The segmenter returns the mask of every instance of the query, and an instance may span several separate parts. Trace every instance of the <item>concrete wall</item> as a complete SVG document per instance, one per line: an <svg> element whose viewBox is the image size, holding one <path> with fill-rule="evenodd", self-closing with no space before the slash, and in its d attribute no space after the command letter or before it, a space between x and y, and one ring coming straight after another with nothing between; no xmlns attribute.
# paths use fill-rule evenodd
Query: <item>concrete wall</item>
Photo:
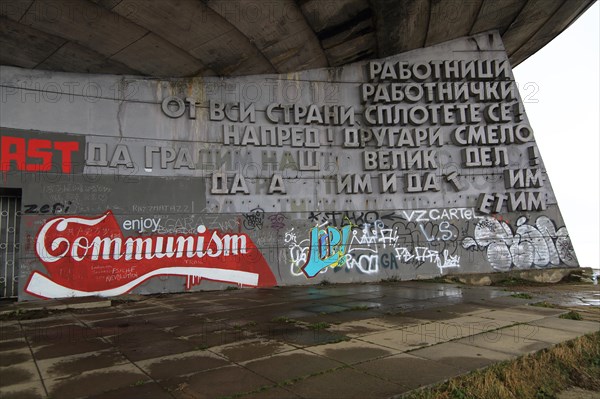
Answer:
<svg viewBox="0 0 600 399"><path fill-rule="evenodd" d="M107 75L80 75L2 67L1 160L4 187L22 189L20 273L20 299L99 294L109 296L128 292L147 293L224 288L233 284L247 287L424 278L450 273L469 273L578 265L497 32L470 37L376 61L282 75L161 80Z"/></svg>

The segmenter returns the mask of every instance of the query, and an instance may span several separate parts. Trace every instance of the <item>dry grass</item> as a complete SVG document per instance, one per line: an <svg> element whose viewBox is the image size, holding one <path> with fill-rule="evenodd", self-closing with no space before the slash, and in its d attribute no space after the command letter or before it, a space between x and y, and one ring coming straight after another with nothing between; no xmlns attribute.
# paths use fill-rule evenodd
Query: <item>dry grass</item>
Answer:
<svg viewBox="0 0 600 399"><path fill-rule="evenodd" d="M486 369L455 378L435 387L419 390L403 397L413 399L430 399L434 398L447 399L479 398L484 399L510 399L533 398L538 399L553 398L559 392L573 386L600 392L600 332L597 332L515 360L494 365Z"/></svg>

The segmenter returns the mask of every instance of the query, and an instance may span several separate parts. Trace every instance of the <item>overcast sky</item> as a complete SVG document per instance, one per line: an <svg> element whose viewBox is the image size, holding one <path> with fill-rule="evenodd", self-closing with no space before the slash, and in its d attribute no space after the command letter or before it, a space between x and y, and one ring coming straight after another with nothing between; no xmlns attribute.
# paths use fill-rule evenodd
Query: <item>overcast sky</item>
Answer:
<svg viewBox="0 0 600 399"><path fill-rule="evenodd" d="M599 78L599 36L600 6L598 1L572 25L545 47L513 70L524 103L525 109L535 133L536 140L550 180L581 266L599 268L600 239L599 232L600 219L599 158L600 149L599 100L600 85Z"/></svg>

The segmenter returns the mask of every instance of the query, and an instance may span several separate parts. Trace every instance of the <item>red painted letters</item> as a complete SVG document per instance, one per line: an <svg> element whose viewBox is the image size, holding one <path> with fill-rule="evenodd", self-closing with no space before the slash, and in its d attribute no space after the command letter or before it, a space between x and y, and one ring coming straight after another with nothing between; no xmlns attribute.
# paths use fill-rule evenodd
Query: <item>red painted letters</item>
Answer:
<svg viewBox="0 0 600 399"><path fill-rule="evenodd" d="M0 171L7 171L11 170L11 165L16 163L16 170L32 172L44 172L51 171L54 163L60 166L61 173L72 173L72 154L80 149L78 141L54 141L43 139L23 138L3 135L0 139ZM54 158L58 151L61 159L57 162Z"/></svg>
<svg viewBox="0 0 600 399"><path fill-rule="evenodd" d="M48 220L39 231L36 240L36 253L49 274L47 276L35 270L31 275L24 291L45 298L94 295L113 296L125 293L155 276L174 275L186 277L185 285L188 289L203 279L256 287L274 286L278 283L264 258L248 235L240 233L223 233L216 230L209 230L202 224L197 229L197 234L187 235L153 235L124 237L112 213L109 211L98 217L89 218L76 216L56 217Z"/></svg>

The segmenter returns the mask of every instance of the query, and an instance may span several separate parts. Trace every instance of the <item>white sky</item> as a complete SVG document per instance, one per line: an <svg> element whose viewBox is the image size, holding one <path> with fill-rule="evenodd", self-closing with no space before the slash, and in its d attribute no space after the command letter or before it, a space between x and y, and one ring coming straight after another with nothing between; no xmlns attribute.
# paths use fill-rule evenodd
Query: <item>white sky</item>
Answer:
<svg viewBox="0 0 600 399"><path fill-rule="evenodd" d="M600 268L599 207L600 134L599 119L600 108L599 101L600 84L599 79L599 36L600 6L597 1L590 9L565 31L537 53L515 68L514 73L529 120L533 128L541 155L581 266L586 267ZM534 83L525 88L527 82Z"/></svg>

